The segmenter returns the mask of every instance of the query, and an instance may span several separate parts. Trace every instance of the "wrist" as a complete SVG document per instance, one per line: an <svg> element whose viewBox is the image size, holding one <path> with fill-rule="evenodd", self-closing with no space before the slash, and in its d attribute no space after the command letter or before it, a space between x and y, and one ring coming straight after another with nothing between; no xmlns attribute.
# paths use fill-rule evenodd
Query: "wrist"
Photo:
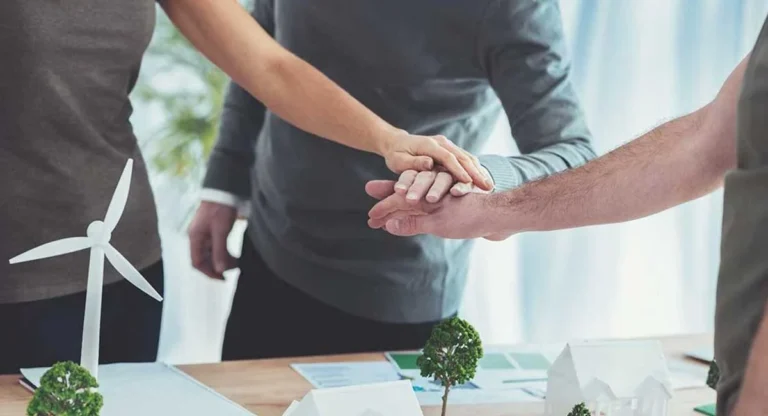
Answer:
<svg viewBox="0 0 768 416"><path fill-rule="evenodd" d="M398 142L408 135L407 131L392 126L387 123L382 121L381 126L374 135L375 142L373 151L380 156L385 157L391 153L397 146Z"/></svg>
<svg viewBox="0 0 768 416"><path fill-rule="evenodd" d="M484 207L482 216L488 232L494 234L513 235L527 230L531 225L530 221L522 208L522 203L516 202L517 198L510 192L497 192L484 195Z"/></svg>

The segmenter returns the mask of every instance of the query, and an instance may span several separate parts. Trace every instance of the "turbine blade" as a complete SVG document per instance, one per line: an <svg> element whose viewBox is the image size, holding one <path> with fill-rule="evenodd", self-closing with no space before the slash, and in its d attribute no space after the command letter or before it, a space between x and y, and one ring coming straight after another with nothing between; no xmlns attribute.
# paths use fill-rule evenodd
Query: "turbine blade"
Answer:
<svg viewBox="0 0 768 416"><path fill-rule="evenodd" d="M140 273L140 272L133 267L128 260L113 247L109 245L104 246L104 251L108 260L121 275L135 286L150 296L159 301L162 301L162 297L158 293Z"/></svg>
<svg viewBox="0 0 768 416"><path fill-rule="evenodd" d="M106 214L104 221L106 231L111 233L115 228L119 220L123 213L127 200L129 192L132 172L133 160L129 159L119 180Z"/></svg>
<svg viewBox="0 0 768 416"><path fill-rule="evenodd" d="M62 255L82 250L90 247L92 243L88 237L73 237L55 241L39 246L10 259L10 264L13 264Z"/></svg>

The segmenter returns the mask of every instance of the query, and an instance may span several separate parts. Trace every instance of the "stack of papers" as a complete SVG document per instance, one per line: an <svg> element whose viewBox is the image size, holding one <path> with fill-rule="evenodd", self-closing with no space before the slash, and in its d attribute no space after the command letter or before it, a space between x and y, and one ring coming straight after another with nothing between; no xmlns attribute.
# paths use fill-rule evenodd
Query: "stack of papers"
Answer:
<svg viewBox="0 0 768 416"><path fill-rule="evenodd" d="M100 416L163 416L167 415L204 416L216 415L239 416L255 416L244 408L229 400L172 366L161 363L132 363L128 364L99 365L99 391L104 397L104 404ZM49 368L21 369L23 377L22 385L34 391L39 385L41 377Z"/></svg>
<svg viewBox="0 0 768 416"><path fill-rule="evenodd" d="M321 363L303 364L292 364L292 368L304 377L317 389L329 389L352 386L364 386L378 383L404 380L409 382L412 389L415 393L420 405L425 406L436 406L442 404L443 386L433 380L424 378L420 376L411 378L400 375L395 367L387 361L378 362ZM508 388L496 390L490 389L484 389L472 383L453 387L450 394L450 403L455 404L480 404L540 401L543 397L543 390L547 385L543 382L535 389Z"/></svg>
<svg viewBox="0 0 768 416"><path fill-rule="evenodd" d="M451 388L450 402L456 404L484 404L543 401L546 397L547 371L565 344L546 344L500 349L488 348L479 363L475 378L468 383ZM407 352L392 352L386 354L387 361L308 364L295 363L291 366L316 388L321 389L405 380L409 380L420 404L424 406L440 405L442 401L443 388L439 383L421 376L417 363L420 351ZM680 360L668 360L672 386L676 390L705 386L707 367Z"/></svg>
<svg viewBox="0 0 768 416"><path fill-rule="evenodd" d="M423 416L420 406L409 383L405 381L390 382L369 384L359 386L337 387L310 391L300 402L293 402L282 416L419 416Z"/></svg>

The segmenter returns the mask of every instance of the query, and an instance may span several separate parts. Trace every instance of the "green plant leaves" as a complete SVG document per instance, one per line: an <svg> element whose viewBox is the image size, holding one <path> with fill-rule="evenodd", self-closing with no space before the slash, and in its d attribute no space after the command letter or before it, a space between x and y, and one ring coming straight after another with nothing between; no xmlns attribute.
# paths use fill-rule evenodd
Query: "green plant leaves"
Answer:
<svg viewBox="0 0 768 416"><path fill-rule="evenodd" d="M103 404L103 396L95 390L98 386L97 380L84 368L72 362L68 361L56 364L44 374L38 387L27 409L27 416L98 416Z"/></svg>

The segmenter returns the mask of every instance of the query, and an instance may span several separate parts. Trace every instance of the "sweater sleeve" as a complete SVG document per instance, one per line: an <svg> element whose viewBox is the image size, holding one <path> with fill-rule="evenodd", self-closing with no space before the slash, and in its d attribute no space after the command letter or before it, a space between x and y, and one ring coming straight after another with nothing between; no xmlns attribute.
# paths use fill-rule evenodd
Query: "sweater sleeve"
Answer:
<svg viewBox="0 0 768 416"><path fill-rule="evenodd" d="M234 195L243 200L249 200L251 191L250 180L251 169L255 160L256 142L263 126L266 114L266 107L245 90L232 81L228 88L223 108L218 138L209 158L205 177L203 181L203 188L221 191ZM272 0L256 0L251 14L270 35L274 36L274 13Z"/></svg>
<svg viewBox="0 0 768 416"><path fill-rule="evenodd" d="M512 135L521 154L517 156L482 155L479 160L491 173L497 190L511 189L524 183L584 164L596 156L591 144L591 137L570 79L570 65L566 55L566 48L559 7L557 0L522 1L518 2L492 0L479 27L477 46L477 58L501 102L509 120Z"/></svg>

